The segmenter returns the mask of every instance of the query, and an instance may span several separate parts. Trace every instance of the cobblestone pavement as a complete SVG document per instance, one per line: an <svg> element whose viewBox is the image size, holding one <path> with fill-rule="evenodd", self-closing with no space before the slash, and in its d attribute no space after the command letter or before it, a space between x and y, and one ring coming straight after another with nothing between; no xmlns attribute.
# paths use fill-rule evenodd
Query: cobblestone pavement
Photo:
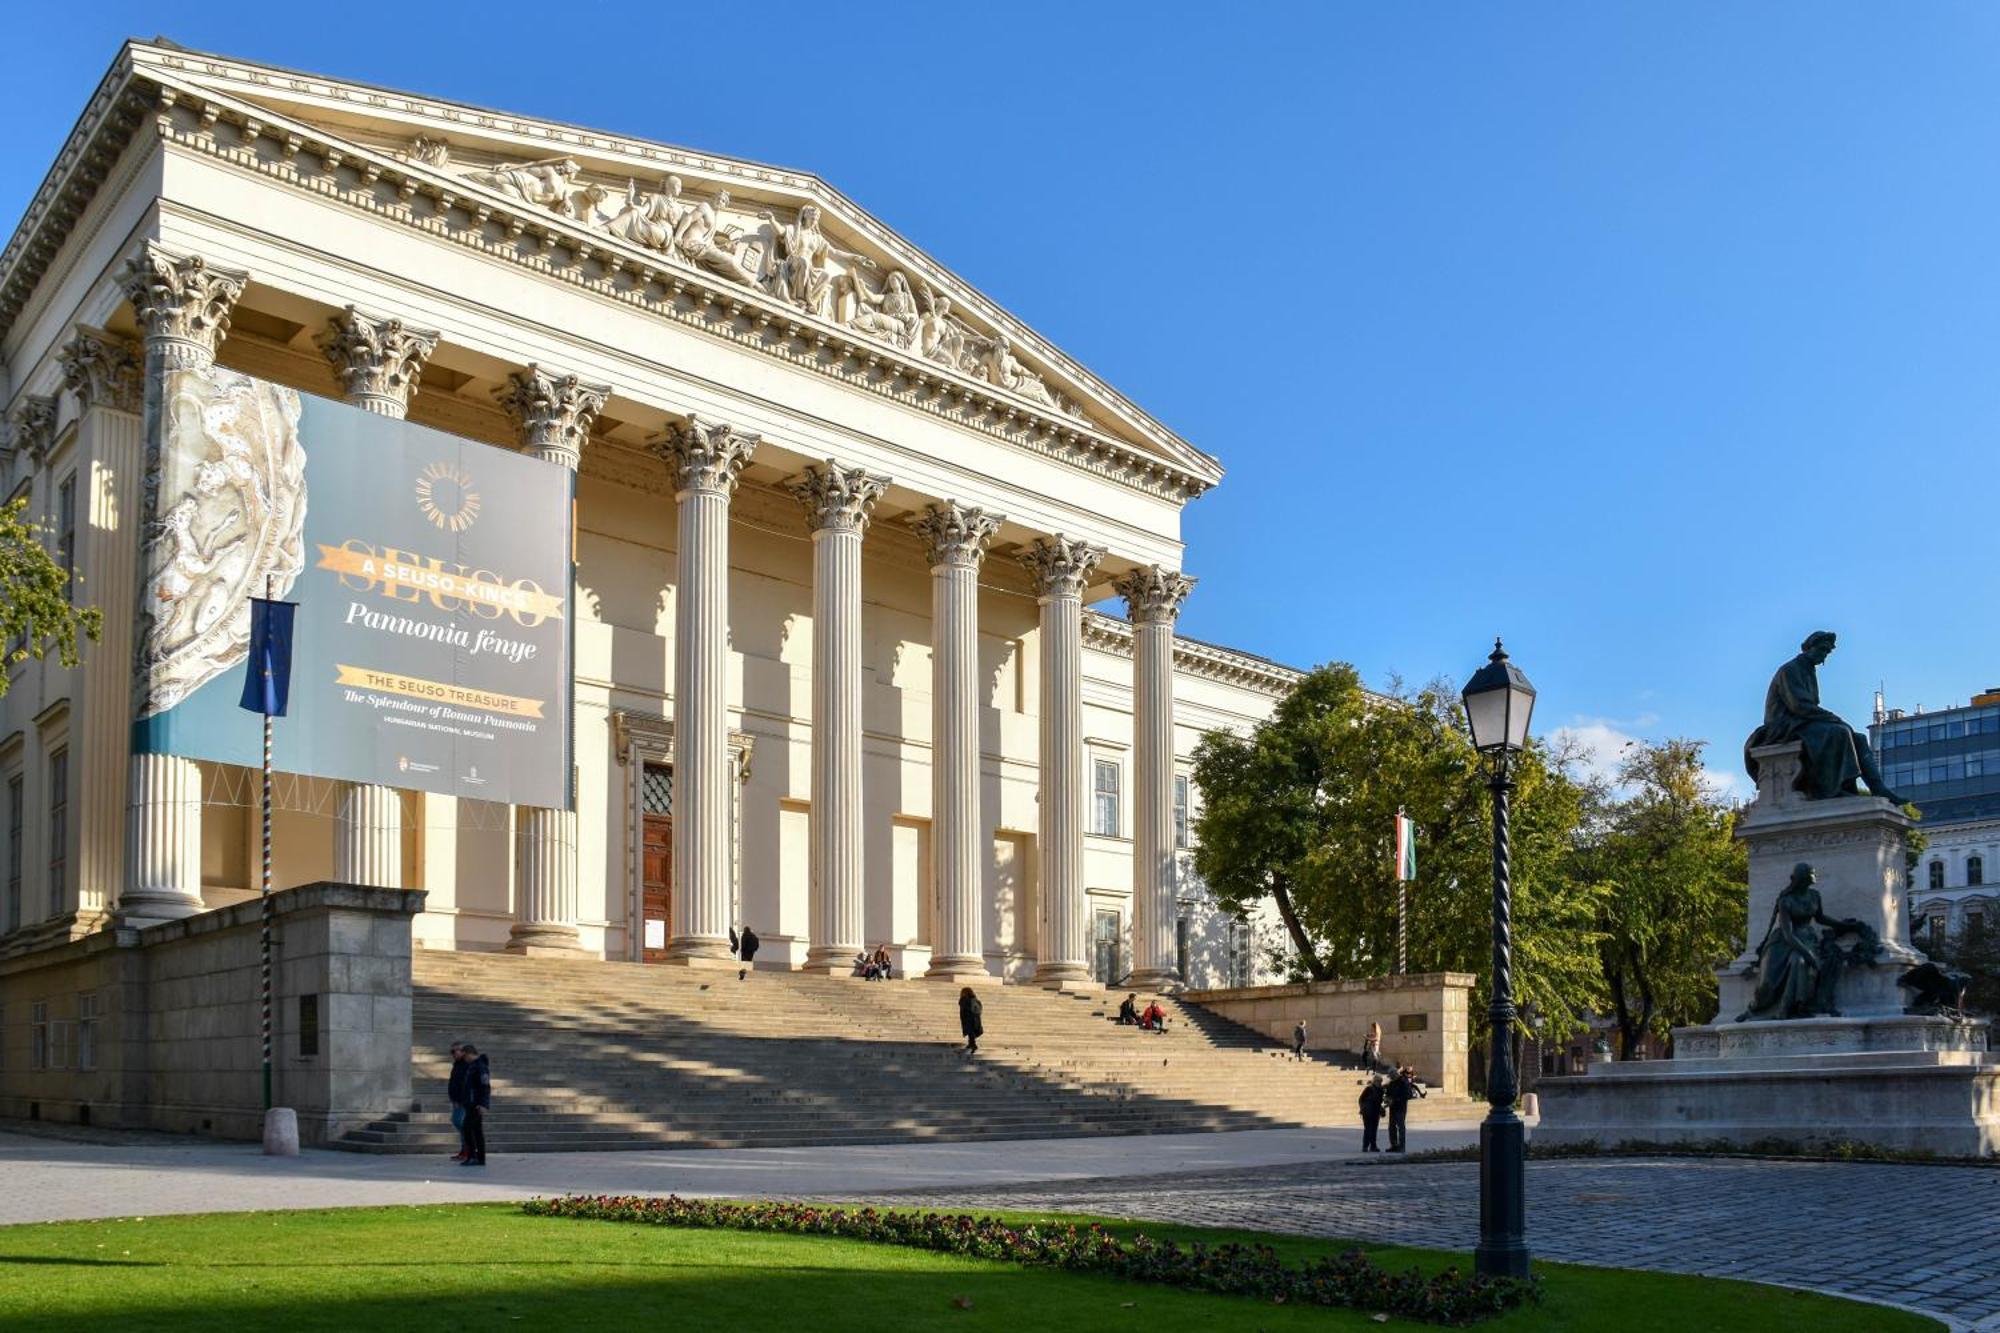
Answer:
<svg viewBox="0 0 2000 1333"><path fill-rule="evenodd" d="M1696 1159L1532 1161L1527 1178L1530 1245L1537 1256L1551 1260L1771 1281L1892 1303L1943 1318L1955 1327L2000 1330L2000 1170L1966 1167ZM1474 1163L1322 1163L1122 1180L1071 1181L1010 1188L902 1191L882 1201L1063 1211L1469 1250L1476 1240L1478 1176ZM1788 1266L1773 1255L1804 1256Z"/></svg>

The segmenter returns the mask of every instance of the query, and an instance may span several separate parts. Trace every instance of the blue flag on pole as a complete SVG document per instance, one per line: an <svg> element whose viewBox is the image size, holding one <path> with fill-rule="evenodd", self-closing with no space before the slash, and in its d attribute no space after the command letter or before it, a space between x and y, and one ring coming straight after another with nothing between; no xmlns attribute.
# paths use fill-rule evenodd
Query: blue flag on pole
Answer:
<svg viewBox="0 0 2000 1333"><path fill-rule="evenodd" d="M262 598L251 598L251 633L245 687L239 704L243 709L271 716L285 716L288 696L294 614L297 604Z"/></svg>

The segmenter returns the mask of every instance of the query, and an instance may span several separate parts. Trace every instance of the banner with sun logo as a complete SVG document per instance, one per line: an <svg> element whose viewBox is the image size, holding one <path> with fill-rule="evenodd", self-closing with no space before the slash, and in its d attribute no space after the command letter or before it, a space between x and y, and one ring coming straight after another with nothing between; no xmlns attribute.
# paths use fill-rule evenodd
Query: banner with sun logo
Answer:
<svg viewBox="0 0 2000 1333"><path fill-rule="evenodd" d="M571 806L572 473L560 466L216 368L168 375L158 486L145 540L135 749L247 766L259 764L261 735L235 707L249 666L251 598L267 596L296 603L289 710L276 730L274 764L282 772L561 809Z"/></svg>

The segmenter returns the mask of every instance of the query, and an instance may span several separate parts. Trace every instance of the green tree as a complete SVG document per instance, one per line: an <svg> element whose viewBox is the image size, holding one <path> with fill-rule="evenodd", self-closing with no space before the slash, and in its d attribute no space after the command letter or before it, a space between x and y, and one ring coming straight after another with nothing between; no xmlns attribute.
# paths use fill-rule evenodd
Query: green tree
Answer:
<svg viewBox="0 0 2000 1333"><path fill-rule="evenodd" d="M1645 1033L1667 1034L1674 1026L1711 1021L1719 994L1714 969L1739 953L1744 945L1747 855L1734 836L1735 813L1731 804L1704 786L1701 741L1672 739L1633 746L1618 771L1619 797L1605 799L1582 858L1583 871L1599 881L1599 957L1611 1013L1618 1027L1620 1058L1635 1058Z"/></svg>
<svg viewBox="0 0 2000 1333"><path fill-rule="evenodd" d="M1438 682L1414 692L1396 686L1387 697L1365 692L1351 666L1334 664L1311 671L1247 738L1213 732L1198 745L1193 776L1204 798L1197 821L1195 867L1226 909L1241 912L1269 896L1286 926L1293 974L1316 979L1381 975L1395 962L1394 816L1400 807L1417 825L1419 875L1410 897L1410 965L1416 971L1451 970L1479 975L1481 997L1491 968L1491 809L1484 774L1464 730L1455 693ZM1600 998L1603 983L1596 962L1596 886L1572 873L1585 794L1539 746L1517 761L1512 846L1516 994L1562 1029L1573 1029Z"/></svg>
<svg viewBox="0 0 2000 1333"><path fill-rule="evenodd" d="M70 571L57 564L43 543L44 528L25 518L26 498L0 506L0 643L7 644L7 664L43 657L53 648L63 666L75 666L79 659L80 639L98 640L103 617L97 609L73 606L70 599ZM8 691L11 673L0 669L0 697Z"/></svg>

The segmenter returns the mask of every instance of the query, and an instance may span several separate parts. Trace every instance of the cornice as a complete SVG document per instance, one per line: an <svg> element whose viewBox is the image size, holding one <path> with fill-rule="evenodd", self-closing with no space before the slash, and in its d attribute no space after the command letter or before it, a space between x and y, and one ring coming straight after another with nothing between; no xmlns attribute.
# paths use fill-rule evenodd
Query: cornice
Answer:
<svg viewBox="0 0 2000 1333"><path fill-rule="evenodd" d="M899 403L1176 505L1201 495L1221 474L1211 459L1207 474L1147 454L1086 424L1026 402L953 369L916 358L752 291L669 261L658 253L384 151L357 145L272 111L199 88L175 86L135 71L128 46L93 98L0 260L0 338L5 336L96 189L129 141L149 120L159 140L519 266ZM501 117L485 117L547 140L655 157L666 163L741 172L741 164ZM1122 404L1121 397L989 303L978 312L1003 331L1060 360L1065 375ZM870 220L869 237L918 272L933 271L957 293L972 290ZM365 97L402 114L442 105L423 99L400 99L317 80L293 80L319 95ZM839 204L846 226L867 215L813 177L765 170L772 184L822 195ZM268 72L203 58L172 57L149 48L148 62L246 78ZM228 145L216 132L227 125Z"/></svg>
<svg viewBox="0 0 2000 1333"><path fill-rule="evenodd" d="M1306 673L1246 654L1177 636L1174 640L1174 666L1177 671L1251 689L1277 698L1287 694ZM1087 608L1083 616L1082 633L1086 645L1124 658L1133 656L1133 626L1127 621Z"/></svg>

